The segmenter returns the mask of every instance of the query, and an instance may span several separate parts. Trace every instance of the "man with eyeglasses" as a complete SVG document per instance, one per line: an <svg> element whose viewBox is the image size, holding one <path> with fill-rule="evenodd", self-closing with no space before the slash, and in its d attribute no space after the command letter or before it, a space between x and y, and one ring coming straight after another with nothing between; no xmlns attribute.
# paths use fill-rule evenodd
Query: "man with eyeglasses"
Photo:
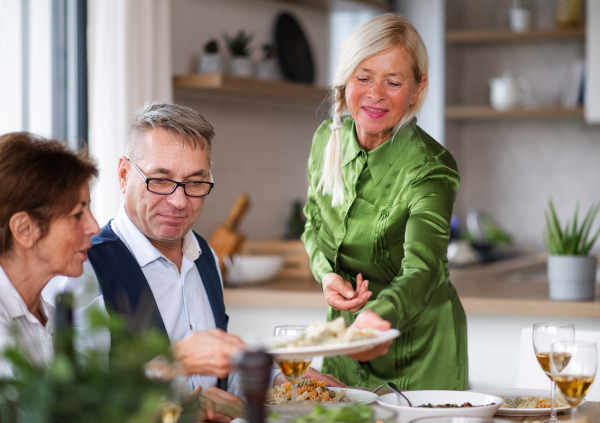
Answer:
<svg viewBox="0 0 600 423"><path fill-rule="evenodd" d="M56 278L49 283L45 296L63 290L74 291L77 302L75 324L80 340L76 348L81 352L91 348L108 352L110 348L110 334L90 331L83 312L90 306L98 306L106 312L106 306L126 316L130 324L140 327L145 323L135 319L141 316L150 316L150 324L166 331L176 356L183 365L184 374L190 375L187 381L189 391L202 387L204 391L216 385L224 391L211 390L214 399L226 399L231 417L237 417L241 410L240 399L224 392L228 387L226 375L232 370L231 355L246 347L239 338L226 333L228 317L225 312L222 283L217 257L204 239L190 229L201 213L206 197L215 185L211 173L211 144L214 133L212 126L193 109L173 104L150 103L140 109L133 120L125 153L118 162L118 180L125 199L116 217L103 227L100 233L92 239L92 247L84 264L84 275L78 278ZM229 390L239 395L239 387L235 382Z"/></svg>

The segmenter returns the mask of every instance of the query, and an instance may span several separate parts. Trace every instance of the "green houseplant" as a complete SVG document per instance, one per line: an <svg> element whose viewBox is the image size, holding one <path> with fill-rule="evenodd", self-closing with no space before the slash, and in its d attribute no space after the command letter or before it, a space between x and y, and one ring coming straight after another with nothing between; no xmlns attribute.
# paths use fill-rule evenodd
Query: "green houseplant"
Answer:
<svg viewBox="0 0 600 423"><path fill-rule="evenodd" d="M58 331L55 335L55 358L44 368L30 362L25 354L16 346L5 351L5 357L12 365L15 378L0 378L0 423L69 423L90 422L161 423L167 406L172 405L173 395L171 385L164 381L147 379L143 366L156 355L169 353L169 340L163 333L153 329L132 333L116 315L109 319L99 311L91 310L90 317L93 327L111 328L111 349L109 366L97 353L90 351L77 359L70 353L68 344L72 341L72 336L62 337ZM181 423L195 421L198 402L188 404L182 401L183 411L177 421Z"/></svg>
<svg viewBox="0 0 600 423"><path fill-rule="evenodd" d="M591 206L583 220L579 224L579 204L577 203L572 221L567 221L563 228L560 222L553 201L549 199L549 208L545 213L546 224L543 233L544 243L549 254L548 261L548 273L550 298L554 300L593 300L596 274L596 256L589 254L600 234L600 227L594 234L592 227L596 216L600 209L600 203Z"/></svg>
<svg viewBox="0 0 600 423"><path fill-rule="evenodd" d="M247 34L244 30L240 30L234 37L227 34L223 34L223 37L228 47L229 51L232 56L230 70L231 73L238 76L249 77L253 76L254 71L250 55L252 51L250 44L253 38L253 34Z"/></svg>

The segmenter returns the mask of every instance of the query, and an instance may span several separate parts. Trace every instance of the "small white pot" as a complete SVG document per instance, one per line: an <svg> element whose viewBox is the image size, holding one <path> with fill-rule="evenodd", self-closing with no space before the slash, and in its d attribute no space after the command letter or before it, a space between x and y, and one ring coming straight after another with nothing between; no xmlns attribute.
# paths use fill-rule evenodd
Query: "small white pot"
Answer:
<svg viewBox="0 0 600 423"><path fill-rule="evenodd" d="M217 53L206 53L201 56L199 66L199 73L219 73L223 72L223 58Z"/></svg>
<svg viewBox="0 0 600 423"><path fill-rule="evenodd" d="M548 258L547 270L549 283L549 295L551 300L566 301L590 301L594 299L594 294L596 278L596 266L597 260L596 256L578 256L556 255L550 255Z"/></svg>
<svg viewBox="0 0 600 423"><path fill-rule="evenodd" d="M280 80L279 72L278 63L275 59L269 59L267 60L262 60L256 63L256 77L260 79L271 80Z"/></svg>
<svg viewBox="0 0 600 423"><path fill-rule="evenodd" d="M254 72L252 60L248 57L232 57L230 65L230 74L243 77L252 77Z"/></svg>

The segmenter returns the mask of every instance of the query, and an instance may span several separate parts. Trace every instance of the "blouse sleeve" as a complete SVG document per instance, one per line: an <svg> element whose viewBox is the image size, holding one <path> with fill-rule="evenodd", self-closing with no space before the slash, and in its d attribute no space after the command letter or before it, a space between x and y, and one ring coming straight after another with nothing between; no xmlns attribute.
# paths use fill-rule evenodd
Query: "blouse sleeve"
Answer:
<svg viewBox="0 0 600 423"><path fill-rule="evenodd" d="M409 215L406 226L403 258L400 271L387 287L376 298L364 307L371 309L398 328L406 327L417 319L431 300L438 284L445 283L448 279L446 262L452 212L460 177L452 157L446 152L445 160L439 157L435 157L425 164L419 173L410 184Z"/></svg>

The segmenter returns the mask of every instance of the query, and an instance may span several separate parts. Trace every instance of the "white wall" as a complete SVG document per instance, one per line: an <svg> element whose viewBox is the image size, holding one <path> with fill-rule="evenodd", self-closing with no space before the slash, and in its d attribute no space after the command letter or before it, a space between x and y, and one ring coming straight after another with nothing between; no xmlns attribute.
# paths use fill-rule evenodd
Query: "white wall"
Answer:
<svg viewBox="0 0 600 423"><path fill-rule="evenodd" d="M444 145L445 133L445 120L444 116L445 96L445 1L439 0L395 0L396 10L405 17L414 25L421 36L427 48L429 57L429 80L428 95L423 107L418 115L418 125L439 142Z"/></svg>

